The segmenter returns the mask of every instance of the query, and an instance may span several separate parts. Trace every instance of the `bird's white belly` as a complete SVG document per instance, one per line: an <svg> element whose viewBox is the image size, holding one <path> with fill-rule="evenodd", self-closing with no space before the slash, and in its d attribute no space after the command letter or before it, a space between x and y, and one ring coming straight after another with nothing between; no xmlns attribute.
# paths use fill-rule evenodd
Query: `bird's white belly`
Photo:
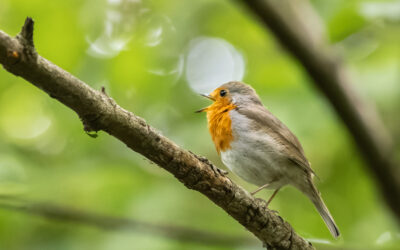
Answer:
<svg viewBox="0 0 400 250"><path fill-rule="evenodd" d="M234 132L234 140L230 143L231 148L221 153L222 162L234 173L246 181L259 186L269 183L272 184L267 188L275 189L287 184L282 171L282 164L286 164L286 158L279 152L280 147L272 137L265 133L255 131L250 128L247 118L233 110L230 113L233 125L232 128Z"/></svg>

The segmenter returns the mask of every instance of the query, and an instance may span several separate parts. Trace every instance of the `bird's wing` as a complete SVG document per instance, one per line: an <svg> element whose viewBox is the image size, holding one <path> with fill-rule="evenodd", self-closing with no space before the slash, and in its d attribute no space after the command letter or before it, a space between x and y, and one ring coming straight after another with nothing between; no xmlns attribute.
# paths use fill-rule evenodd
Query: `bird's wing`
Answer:
<svg viewBox="0 0 400 250"><path fill-rule="evenodd" d="M263 131L276 140L281 144L284 145L284 152L287 156L289 160L293 162L304 170L305 172L315 174L313 170L311 169L310 164L304 155L304 151L299 141L295 135L277 118L262 105L252 105L251 108L242 107L238 107L237 110L239 113L245 116L254 122L254 127Z"/></svg>

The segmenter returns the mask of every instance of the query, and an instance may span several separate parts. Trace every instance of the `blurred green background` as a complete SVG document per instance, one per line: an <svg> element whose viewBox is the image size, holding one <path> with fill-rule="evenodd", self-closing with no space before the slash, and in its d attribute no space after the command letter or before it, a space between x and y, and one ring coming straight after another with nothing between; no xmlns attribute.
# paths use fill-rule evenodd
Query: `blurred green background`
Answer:
<svg viewBox="0 0 400 250"><path fill-rule="evenodd" d="M376 187L373 177L366 170L349 134L328 103L312 85L308 76L302 68L248 12L234 1L199 0L195 1L71 0L0 0L0 29L12 35L18 33L27 15L36 21L34 37L37 50L41 55L75 75L96 89L105 86L108 93L123 107L146 119L148 123L183 147L208 158L218 166L224 169L208 134L205 115L192 112L209 104L195 92L206 92L228 80L242 80L255 88L266 106L298 136L315 171L320 178L316 182L342 233L340 240L333 240L318 214L307 198L292 187L283 189L270 206L291 224L299 234L311 240L321 249L395 249L400 246L399 228ZM245 229L202 195L187 189L168 173L127 148L122 143L102 132L95 140L86 135L76 114L27 82L0 69L0 195L16 195L96 212L157 223L186 226L211 232L252 237ZM311 4L326 27L327 38L349 68L355 87L365 99L375 103L399 150L400 131L400 1L380 1L342 0L332 1L312 0ZM21 249L100 249L231 249L223 246L204 246L137 232L113 232L70 223L57 222L0 208L0 249L14 250ZM256 188L230 173L230 178L251 192ZM261 243L253 245L235 249L261 249ZM263 191L256 195L266 199L272 191Z"/></svg>

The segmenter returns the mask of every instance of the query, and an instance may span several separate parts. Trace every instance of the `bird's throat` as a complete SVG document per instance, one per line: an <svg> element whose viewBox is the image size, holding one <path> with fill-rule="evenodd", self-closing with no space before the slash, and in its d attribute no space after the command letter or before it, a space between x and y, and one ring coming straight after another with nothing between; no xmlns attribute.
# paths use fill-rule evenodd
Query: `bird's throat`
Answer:
<svg viewBox="0 0 400 250"><path fill-rule="evenodd" d="M223 152L231 148L231 143L233 139L232 128L232 123L231 118L229 112L237 107L233 103L225 104L216 102L207 108L207 112L208 126L211 136L216 148L218 155L221 151Z"/></svg>

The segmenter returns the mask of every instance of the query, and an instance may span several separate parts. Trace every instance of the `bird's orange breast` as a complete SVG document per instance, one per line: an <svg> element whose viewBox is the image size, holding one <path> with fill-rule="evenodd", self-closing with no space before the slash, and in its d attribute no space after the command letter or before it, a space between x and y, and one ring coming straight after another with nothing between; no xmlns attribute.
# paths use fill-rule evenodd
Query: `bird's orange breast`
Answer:
<svg viewBox="0 0 400 250"><path fill-rule="evenodd" d="M229 111L234 109L237 107L232 104L225 105L227 104L214 103L214 104L207 108L207 112L208 126L212 139L215 145L216 149L218 153L223 152L231 148L231 142L233 141L232 126L232 121L230 116Z"/></svg>

